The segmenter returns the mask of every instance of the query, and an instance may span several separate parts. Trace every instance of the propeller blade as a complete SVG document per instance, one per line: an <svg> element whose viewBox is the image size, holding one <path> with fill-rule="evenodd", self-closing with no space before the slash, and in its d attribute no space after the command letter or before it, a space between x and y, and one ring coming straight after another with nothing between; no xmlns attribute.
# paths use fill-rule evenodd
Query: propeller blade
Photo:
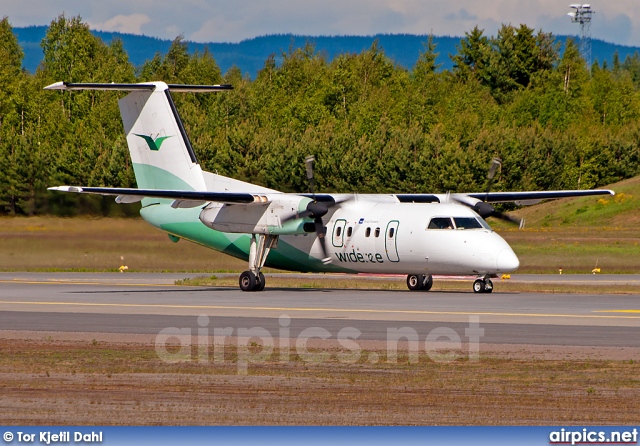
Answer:
<svg viewBox="0 0 640 446"><path fill-rule="evenodd" d="M330 208L337 206L342 202L349 200L351 198L343 199L336 202L330 195L331 200L318 201L315 194L315 188L314 169L315 157L310 155L305 158L305 166L307 179L309 180L309 185L312 196L312 201L307 204L306 210L297 213L280 221L283 223L294 219L305 218L314 218L315 232L319 241L323 256L322 262L325 264L331 263L331 259L328 254L326 243L326 228L321 218L328 213Z"/></svg>
<svg viewBox="0 0 640 446"><path fill-rule="evenodd" d="M281 219L281 223L285 223L289 221L298 219L307 218L320 218L328 213L329 207L325 203L312 201L307 204L307 207L304 211L298 212L287 217Z"/></svg>
<svg viewBox="0 0 640 446"><path fill-rule="evenodd" d="M319 217L314 219L315 227L317 236L320 243L321 248L323 255L322 263L326 264L331 263L331 258L328 256L326 244L326 228L323 223L321 217Z"/></svg>
<svg viewBox="0 0 640 446"><path fill-rule="evenodd" d="M315 157L311 155L305 158L305 164L307 175L307 177L310 181L313 177L313 165L315 161Z"/></svg>
<svg viewBox="0 0 640 446"><path fill-rule="evenodd" d="M498 170L502 166L501 160L498 156L492 159L489 170L487 174L487 182L486 193L484 201L486 202L493 183L493 181Z"/></svg>
<svg viewBox="0 0 640 446"><path fill-rule="evenodd" d="M501 165L501 159L498 157L496 157L492 159L491 163L487 177L489 180L493 180L498 169Z"/></svg>
<svg viewBox="0 0 640 446"><path fill-rule="evenodd" d="M471 204L452 196L451 199L459 204L466 206L470 208L484 219L491 217L495 217L499 219L513 223L518 224L521 230L524 226L524 220L495 210L495 209L491 204L481 201L476 202L475 204Z"/></svg>
<svg viewBox="0 0 640 446"><path fill-rule="evenodd" d="M491 216L519 225L519 229L522 229L524 226L524 219L523 219L503 213L496 211L494 211L494 212Z"/></svg>
<svg viewBox="0 0 640 446"><path fill-rule="evenodd" d="M314 170L315 156L307 156L305 159L306 174L309 181L310 190L313 196L313 200L316 201L315 196L315 187Z"/></svg>

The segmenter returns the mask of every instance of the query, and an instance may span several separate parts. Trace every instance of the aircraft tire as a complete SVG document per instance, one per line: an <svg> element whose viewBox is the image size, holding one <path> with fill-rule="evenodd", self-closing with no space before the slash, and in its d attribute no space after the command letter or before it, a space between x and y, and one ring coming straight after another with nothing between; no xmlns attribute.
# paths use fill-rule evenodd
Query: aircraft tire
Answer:
<svg viewBox="0 0 640 446"><path fill-rule="evenodd" d="M260 291L264 290L265 286L265 277L263 273L261 271L256 279L256 285L254 289L254 291Z"/></svg>
<svg viewBox="0 0 640 446"><path fill-rule="evenodd" d="M255 291L257 282L256 277L254 273L250 271L244 271L239 278L239 286L242 291Z"/></svg>
<svg viewBox="0 0 640 446"><path fill-rule="evenodd" d="M474 281L473 288L474 293L485 293L486 291L485 284L484 280L480 279L478 279Z"/></svg>
<svg viewBox="0 0 640 446"><path fill-rule="evenodd" d="M422 291L430 291L433 285L433 279L432 275L427 275L423 281Z"/></svg>
<svg viewBox="0 0 640 446"><path fill-rule="evenodd" d="M423 289L424 280L424 276L422 275L408 275L407 278L407 286L410 290L415 291Z"/></svg>
<svg viewBox="0 0 640 446"><path fill-rule="evenodd" d="M493 289L493 284L491 280L490 279L486 279L484 282L485 288L485 293L492 293Z"/></svg>

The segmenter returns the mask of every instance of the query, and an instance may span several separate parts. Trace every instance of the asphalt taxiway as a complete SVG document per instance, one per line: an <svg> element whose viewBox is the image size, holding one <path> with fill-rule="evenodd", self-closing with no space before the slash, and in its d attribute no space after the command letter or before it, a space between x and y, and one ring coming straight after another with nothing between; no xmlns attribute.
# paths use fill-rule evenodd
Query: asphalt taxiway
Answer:
<svg viewBox="0 0 640 446"><path fill-rule="evenodd" d="M640 296L633 294L557 294L497 292L479 295L469 292L429 292L270 288L258 293L242 292L236 288L186 287L172 285L175 281L195 274L0 273L0 330L157 334L167 327L198 329L232 328L235 335L241 329L260 327L277 336L284 331L293 338L309 329L318 328L334 337L343 329L357 329L361 340L386 340L390 330L412 329L422 339L442 328L455 331L464 342L467 328L477 323L483 330L482 341L487 343L580 346L640 347ZM640 275L529 276L513 275L511 281L595 284L640 284ZM332 276L318 276L329 281Z"/></svg>

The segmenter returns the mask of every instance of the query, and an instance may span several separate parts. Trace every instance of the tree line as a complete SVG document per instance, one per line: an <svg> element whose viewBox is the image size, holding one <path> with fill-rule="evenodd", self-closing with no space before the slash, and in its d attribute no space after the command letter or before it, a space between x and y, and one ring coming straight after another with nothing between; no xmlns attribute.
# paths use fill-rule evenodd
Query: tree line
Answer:
<svg viewBox="0 0 640 446"><path fill-rule="evenodd" d="M301 192L309 189L303 167L306 155L315 155L317 191L379 193L391 192L422 193L484 190L489 160L500 156L503 165L493 184L494 190L588 189L638 175L640 147L640 55L620 60L615 54L611 66L596 62L588 68L571 39L562 51L552 34L504 24L494 37L477 28L467 32L451 56L454 68L442 71L436 62L437 49L430 38L410 70L397 66L376 43L360 54L344 53L330 60L311 45L284 53L279 63L271 55L253 81L235 66L222 74L210 51L190 53L182 37L177 37L166 54L159 53L139 67L132 66L120 40L107 44L92 35L81 18L60 16L52 22L42 44L45 59L33 75L22 69L23 52L6 16L0 23L0 212L7 214L30 215L42 213L69 215L80 210L104 214L113 213L112 199L96 201L73 195L46 192L46 187L61 184L118 187L136 187L117 105L121 92L49 92L41 89L55 81L82 82L139 82L159 80L169 83L202 84L232 83L234 91L216 94L174 94L174 98L203 169L284 191Z"/></svg>

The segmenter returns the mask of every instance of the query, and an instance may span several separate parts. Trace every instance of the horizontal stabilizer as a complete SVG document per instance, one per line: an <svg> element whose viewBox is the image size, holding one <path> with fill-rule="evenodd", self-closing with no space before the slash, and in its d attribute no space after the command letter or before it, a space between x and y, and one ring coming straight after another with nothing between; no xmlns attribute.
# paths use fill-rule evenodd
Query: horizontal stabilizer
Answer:
<svg viewBox="0 0 640 446"><path fill-rule="evenodd" d="M143 90L152 91L157 88L157 83L139 83L135 84L129 83L80 83L58 82L43 88L46 90L62 90L66 91L77 90L106 90L129 91ZM193 85L167 84L168 89L173 92L212 92L233 90L232 86L227 84L217 85Z"/></svg>

